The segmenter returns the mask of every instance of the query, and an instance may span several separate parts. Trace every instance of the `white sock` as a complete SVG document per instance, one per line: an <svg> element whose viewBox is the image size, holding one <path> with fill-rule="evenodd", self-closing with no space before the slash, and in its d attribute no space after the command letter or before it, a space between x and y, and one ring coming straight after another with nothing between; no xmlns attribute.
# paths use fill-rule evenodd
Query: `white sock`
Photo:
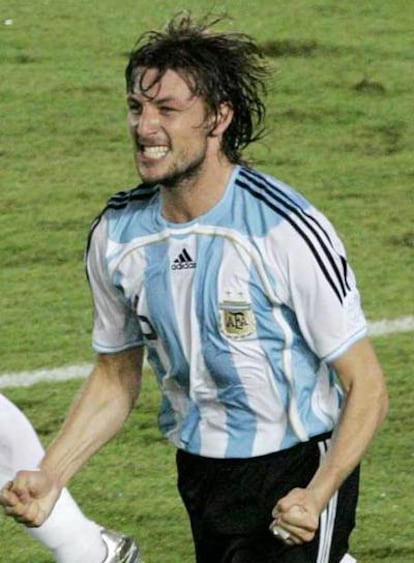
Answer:
<svg viewBox="0 0 414 563"><path fill-rule="evenodd" d="M25 528L30 535L45 545L54 555L58 563L102 563L106 555L106 548L100 534L101 527L84 515L68 491L64 489L51 514L44 524L38 528ZM36 469L44 453L43 448L34 429L29 421L19 409L0 393L0 487L12 479L17 471L23 469Z"/></svg>
<svg viewBox="0 0 414 563"><path fill-rule="evenodd" d="M51 514L44 524L39 528L33 528L27 529L28 533L46 545L54 554L58 563L82 563L86 561L93 563L102 563L106 555L106 548L100 534L101 527L94 522L86 518L68 491L64 489Z"/></svg>

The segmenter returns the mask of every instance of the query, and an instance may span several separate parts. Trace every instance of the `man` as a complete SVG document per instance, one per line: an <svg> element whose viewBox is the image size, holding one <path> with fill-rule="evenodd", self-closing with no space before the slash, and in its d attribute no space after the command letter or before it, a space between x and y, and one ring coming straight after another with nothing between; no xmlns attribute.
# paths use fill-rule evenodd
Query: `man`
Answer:
<svg viewBox="0 0 414 563"><path fill-rule="evenodd" d="M48 518L43 525L37 528L25 528L30 535L49 549L57 563L121 563L140 563L138 546L132 538L106 530L85 516L67 489L63 489L61 495ZM20 468L36 469L44 454L44 450L33 426L21 410L4 395L0 394L0 487L6 486Z"/></svg>
<svg viewBox="0 0 414 563"><path fill-rule="evenodd" d="M70 478L97 450L121 429L139 394L144 346L163 392L159 427L177 449L178 486L189 515L198 563L346 562L349 536L354 525L358 486L358 465L387 411L387 395L382 372L368 337L358 291L342 245L329 221L298 193L276 179L242 164L241 151L257 137L263 122L264 63L254 42L244 35L216 33L184 16L172 20L163 33L146 33L131 54L126 73L129 129L132 137L137 168L143 183L133 190L115 195L92 227L86 257L95 308L93 344L98 355L96 366L54 443L49 448L38 473L21 471L3 497L6 512L32 525L40 525Z"/></svg>

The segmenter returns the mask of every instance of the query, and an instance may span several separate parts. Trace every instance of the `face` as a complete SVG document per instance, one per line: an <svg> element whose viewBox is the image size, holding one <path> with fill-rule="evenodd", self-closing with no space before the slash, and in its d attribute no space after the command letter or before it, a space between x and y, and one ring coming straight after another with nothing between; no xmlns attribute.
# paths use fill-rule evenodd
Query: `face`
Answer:
<svg viewBox="0 0 414 563"><path fill-rule="evenodd" d="M134 144L137 170L143 181L150 183L161 183L165 186L173 186L188 178L196 176L204 164L207 154L209 138L206 123L206 108L202 98L194 95L186 81L176 71L168 70L158 82L154 82L158 72L154 69L147 69L138 74L133 91L128 94L127 99L129 108L128 117L128 125Z"/></svg>

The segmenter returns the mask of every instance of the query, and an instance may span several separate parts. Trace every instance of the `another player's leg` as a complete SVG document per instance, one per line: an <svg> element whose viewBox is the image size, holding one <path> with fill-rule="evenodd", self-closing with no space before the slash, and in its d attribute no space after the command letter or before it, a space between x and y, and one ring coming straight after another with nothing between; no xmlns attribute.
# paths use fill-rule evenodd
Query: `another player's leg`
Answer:
<svg viewBox="0 0 414 563"><path fill-rule="evenodd" d="M42 543L52 552L58 563L111 563L136 563L140 561L137 547L133 539L116 533L107 531L84 515L68 491L64 489L51 514L44 524L38 528L25 528L30 535ZM44 450L36 433L28 419L12 402L0 394L0 487L12 479L17 471L21 469L35 469L43 456Z"/></svg>

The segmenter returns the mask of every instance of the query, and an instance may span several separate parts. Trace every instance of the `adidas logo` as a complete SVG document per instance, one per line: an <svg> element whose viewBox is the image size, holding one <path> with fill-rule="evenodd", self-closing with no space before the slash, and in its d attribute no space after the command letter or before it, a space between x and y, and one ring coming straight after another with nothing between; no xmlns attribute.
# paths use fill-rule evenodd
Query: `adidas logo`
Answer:
<svg viewBox="0 0 414 563"><path fill-rule="evenodd" d="M188 252L184 247L183 249L171 266L171 270L175 270L192 269L196 267L196 262L194 262Z"/></svg>

